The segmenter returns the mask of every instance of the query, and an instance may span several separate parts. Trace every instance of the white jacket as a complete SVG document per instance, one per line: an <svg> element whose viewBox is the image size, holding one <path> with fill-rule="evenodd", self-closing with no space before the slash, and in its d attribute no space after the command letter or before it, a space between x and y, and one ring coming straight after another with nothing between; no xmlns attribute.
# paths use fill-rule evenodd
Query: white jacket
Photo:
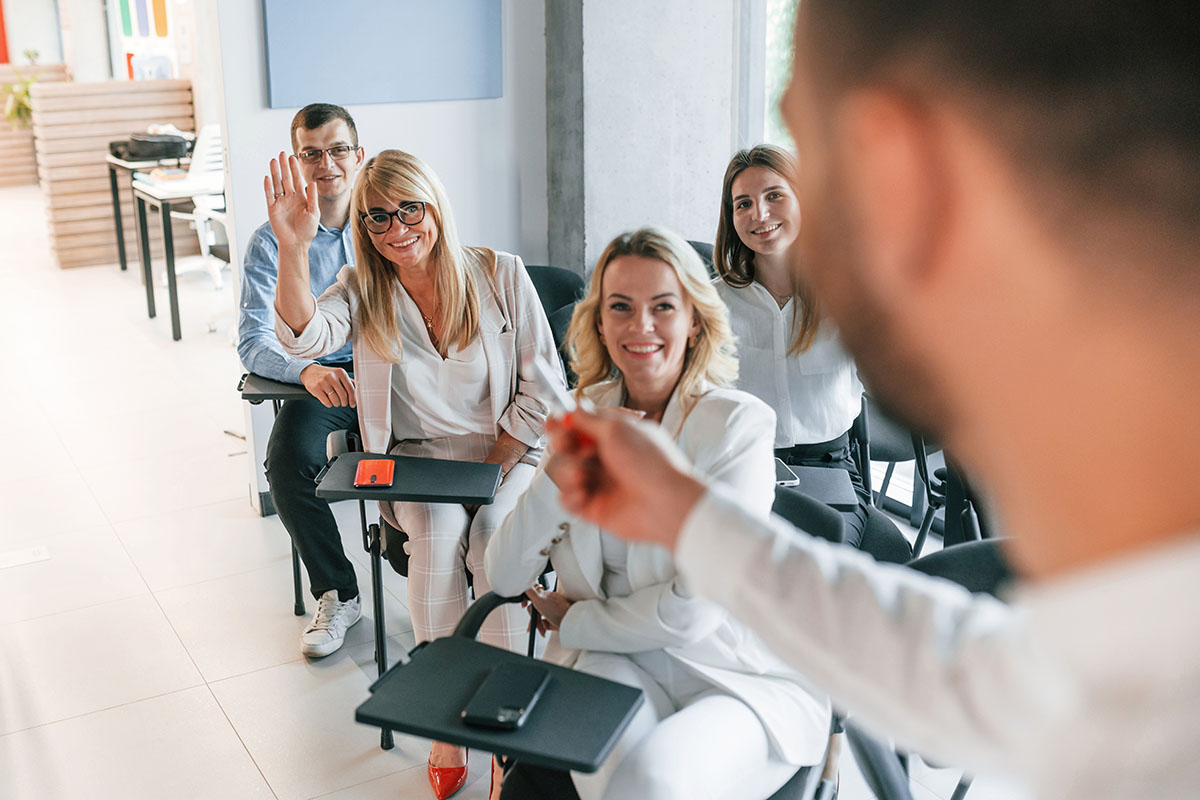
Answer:
<svg viewBox="0 0 1200 800"><path fill-rule="evenodd" d="M475 270L480 300L480 340L489 366L490 396L497 435L504 430L531 449L524 461L537 463L549 409L549 389L521 373L520 364L525 353L532 352L546 364L560 365L549 324L532 283L518 255L496 252L494 273ZM315 314L298 337L277 315L275 329L286 351L297 358L314 358L336 351L352 338L358 416L366 452L387 453L393 444L391 422L391 369L401 367L379 356L360 338L357 322L359 300L353 267L346 266L339 272L336 282L317 299Z"/></svg>
<svg viewBox="0 0 1200 800"><path fill-rule="evenodd" d="M784 664L746 627L717 604L696 596L676 570L672 554L660 547L635 542L628 547L628 578L633 590L628 596L606 597L601 588L603 569L599 527L567 513L559 504L557 488L540 466L530 487L488 545L484 564L494 592L513 597L531 586L550 559L558 576L558 590L574 601L559 630L550 636L546 659L571 667L582 650L624 653L663 650L717 688L743 701L759 716L776 751L791 764L815 763L821 758L828 736L830 705L802 688L799 674ZM769 516L774 494L773 434L775 414L763 403L745 392L706 386L687 415L677 397L671 398L661 424L691 461L697 473L729 487L764 518ZM589 388L585 393L598 407L618 407L623 394L623 383L617 380Z"/></svg>

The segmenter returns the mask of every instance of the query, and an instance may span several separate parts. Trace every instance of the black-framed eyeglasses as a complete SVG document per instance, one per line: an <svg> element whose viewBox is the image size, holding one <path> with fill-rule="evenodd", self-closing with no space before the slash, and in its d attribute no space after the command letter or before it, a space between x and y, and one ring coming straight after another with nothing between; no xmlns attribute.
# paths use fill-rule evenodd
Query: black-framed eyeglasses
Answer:
<svg viewBox="0 0 1200 800"><path fill-rule="evenodd" d="M315 148L306 149L296 154L299 159L307 163L319 163L323 158L324 154L329 154L330 158L336 161L343 160L348 157L358 149L356 146L346 145L339 145L332 147L323 149Z"/></svg>
<svg viewBox="0 0 1200 800"><path fill-rule="evenodd" d="M373 208L365 212L360 213L359 216L369 232L379 235L387 232L392 225L393 218L397 219L404 225L410 227L417 225L424 219L426 208L425 201L413 201L401 204L395 211L388 211L378 208Z"/></svg>

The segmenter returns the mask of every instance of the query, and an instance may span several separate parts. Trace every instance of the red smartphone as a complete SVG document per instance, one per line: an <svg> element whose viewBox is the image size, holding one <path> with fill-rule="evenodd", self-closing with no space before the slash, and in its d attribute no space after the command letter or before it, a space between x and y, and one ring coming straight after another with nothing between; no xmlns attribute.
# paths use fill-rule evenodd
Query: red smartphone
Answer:
<svg viewBox="0 0 1200 800"><path fill-rule="evenodd" d="M388 487L393 483L394 463L391 459L366 459L359 462L356 469L354 483L355 487Z"/></svg>

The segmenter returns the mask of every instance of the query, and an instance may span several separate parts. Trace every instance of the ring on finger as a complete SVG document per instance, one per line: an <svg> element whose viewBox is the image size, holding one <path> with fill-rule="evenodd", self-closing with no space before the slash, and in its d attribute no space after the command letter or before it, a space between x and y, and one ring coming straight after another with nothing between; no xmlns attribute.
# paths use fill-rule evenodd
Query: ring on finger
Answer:
<svg viewBox="0 0 1200 800"><path fill-rule="evenodd" d="M273 196L277 198L284 197L286 193L281 192L279 193L275 193Z"/></svg>

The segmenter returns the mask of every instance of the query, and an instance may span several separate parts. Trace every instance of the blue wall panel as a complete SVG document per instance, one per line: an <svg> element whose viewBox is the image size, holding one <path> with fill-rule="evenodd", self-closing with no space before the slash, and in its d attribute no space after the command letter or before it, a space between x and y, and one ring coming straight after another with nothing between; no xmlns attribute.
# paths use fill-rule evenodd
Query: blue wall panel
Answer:
<svg viewBox="0 0 1200 800"><path fill-rule="evenodd" d="M501 97L502 91L502 37L501 0L263 0L269 107L274 108L300 107L312 102L332 102L340 105Z"/></svg>

